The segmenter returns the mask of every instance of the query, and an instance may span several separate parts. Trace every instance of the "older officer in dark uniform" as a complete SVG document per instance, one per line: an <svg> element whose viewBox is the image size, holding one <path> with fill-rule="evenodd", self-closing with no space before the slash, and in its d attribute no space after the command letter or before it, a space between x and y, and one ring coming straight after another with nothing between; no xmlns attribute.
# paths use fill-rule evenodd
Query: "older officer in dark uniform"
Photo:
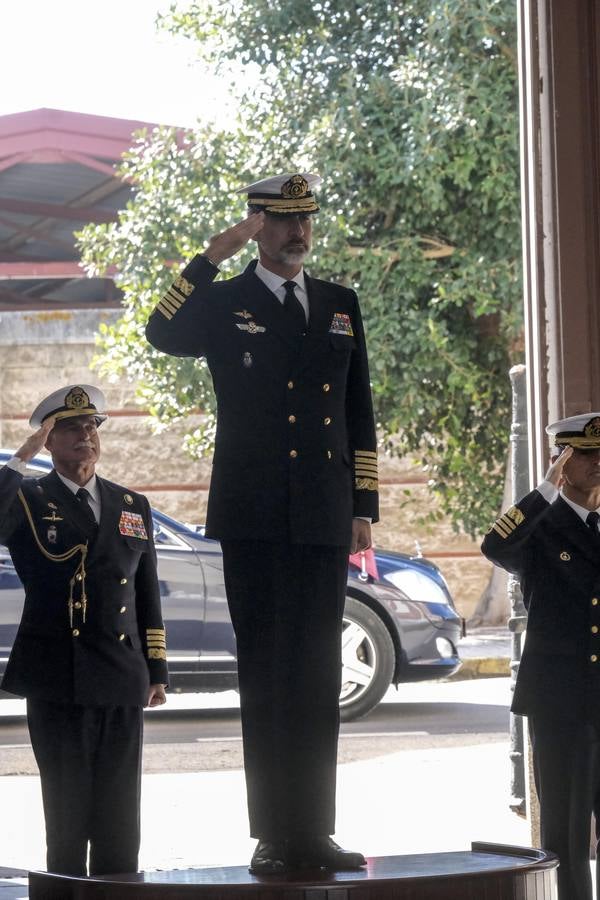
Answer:
<svg viewBox="0 0 600 900"><path fill-rule="evenodd" d="M258 839L250 870L265 873L305 867L355 868L365 863L362 854L345 851L333 841L341 658L340 642L349 552L370 547L370 521L377 518L377 455L364 333L356 294L348 288L309 277L302 265L311 245L312 215L319 209L312 191L321 178L307 173L291 173L262 180L241 190L248 194L249 217L211 239L205 252L195 257L168 290L149 320L146 336L155 347L171 355L205 357L211 372L218 403L218 420L206 534L222 542L228 601L236 634L245 759L251 834ZM257 242L260 259L235 278L215 282L219 264L239 251L251 238Z"/></svg>
<svg viewBox="0 0 600 900"><path fill-rule="evenodd" d="M483 541L482 550L490 560L519 576L528 613L527 633L512 706L513 712L527 716L532 741L535 783L540 802L542 845L559 856L559 893L561 900L592 900L589 858L591 812L600 824L600 535L598 529L600 501L600 413L588 413L559 421L546 429L554 438L561 455L554 457L544 482L499 518Z"/></svg>
<svg viewBox="0 0 600 900"><path fill-rule="evenodd" d="M91 874L136 871L138 858L143 706L164 704L167 678L165 636L162 620L150 508L146 498L94 474L100 450L97 428L105 418L102 392L90 385L71 385L51 394L37 407L29 422L36 430L0 472L0 540L7 544L26 593L22 618L2 683L2 689L26 697L29 731L41 778L46 828L48 870L81 876ZM52 455L54 471L40 478L24 478L26 463L45 446Z"/></svg>

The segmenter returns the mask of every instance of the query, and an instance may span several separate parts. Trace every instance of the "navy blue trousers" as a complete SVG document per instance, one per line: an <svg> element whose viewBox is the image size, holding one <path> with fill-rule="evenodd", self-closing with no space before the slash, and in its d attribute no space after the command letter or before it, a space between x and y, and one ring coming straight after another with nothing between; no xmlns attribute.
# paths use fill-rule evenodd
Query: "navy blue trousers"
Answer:
<svg viewBox="0 0 600 900"><path fill-rule="evenodd" d="M593 895L590 868L590 844L592 812L596 817L598 841L600 822L600 735L592 723L585 721L562 720L560 716L542 716L530 715L528 719L533 753L534 778L540 805L540 823L542 847L555 853L559 857L558 890L560 900L592 900ZM596 870L597 890L600 886L597 857Z"/></svg>
<svg viewBox="0 0 600 900"><path fill-rule="evenodd" d="M246 782L251 836L268 841L313 835L329 835L335 831L335 794L341 672L341 631L347 579L348 549L343 547L248 541L222 541L227 599L236 636Z"/></svg>
<svg viewBox="0 0 600 900"><path fill-rule="evenodd" d="M73 875L87 875L89 854L89 875L136 872L140 838L140 801L143 711L141 707L87 707L28 698L27 715L32 746L40 772L46 829L48 871Z"/></svg>

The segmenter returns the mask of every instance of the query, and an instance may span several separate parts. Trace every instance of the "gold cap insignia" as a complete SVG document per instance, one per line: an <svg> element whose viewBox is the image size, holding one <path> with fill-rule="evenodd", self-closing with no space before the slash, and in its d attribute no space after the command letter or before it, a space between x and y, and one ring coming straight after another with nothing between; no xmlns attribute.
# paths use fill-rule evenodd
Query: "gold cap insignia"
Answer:
<svg viewBox="0 0 600 900"><path fill-rule="evenodd" d="M600 417L596 417L591 419L585 427L583 432L586 437L591 438L600 438Z"/></svg>
<svg viewBox="0 0 600 900"><path fill-rule="evenodd" d="M90 398L83 388L79 387L73 387L65 397L64 404L67 409L72 410L81 410L90 406Z"/></svg>
<svg viewBox="0 0 600 900"><path fill-rule="evenodd" d="M308 192L308 183L304 177L298 174L296 174L283 184L281 188L281 195L285 198L294 199L306 196Z"/></svg>

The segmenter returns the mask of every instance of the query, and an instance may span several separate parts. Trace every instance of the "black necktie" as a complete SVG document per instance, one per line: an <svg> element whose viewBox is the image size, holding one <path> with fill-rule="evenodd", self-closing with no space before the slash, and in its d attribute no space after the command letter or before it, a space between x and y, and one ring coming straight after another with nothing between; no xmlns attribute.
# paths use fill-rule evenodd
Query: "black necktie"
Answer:
<svg viewBox="0 0 600 900"><path fill-rule="evenodd" d="M598 530L598 522L600 519L600 514L595 511L590 511L586 518L586 523L593 533L595 538L600 541L600 533Z"/></svg>
<svg viewBox="0 0 600 900"><path fill-rule="evenodd" d="M90 493L84 488L79 488L76 493L76 496L80 504L83 513L89 525L95 533L98 525L90 504Z"/></svg>
<svg viewBox="0 0 600 900"><path fill-rule="evenodd" d="M294 331L302 335L306 330L306 317L302 306L295 293L296 282L292 281L286 281L283 285L285 292L283 306Z"/></svg>

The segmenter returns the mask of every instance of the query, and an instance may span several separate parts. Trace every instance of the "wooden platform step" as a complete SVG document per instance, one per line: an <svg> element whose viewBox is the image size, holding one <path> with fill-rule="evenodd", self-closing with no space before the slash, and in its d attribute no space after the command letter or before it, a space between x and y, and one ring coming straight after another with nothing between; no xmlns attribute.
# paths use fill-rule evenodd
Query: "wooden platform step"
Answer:
<svg viewBox="0 0 600 900"><path fill-rule="evenodd" d="M187 900L324 900L531 900L557 900L556 874L557 860L553 855L540 850L474 842L470 851L369 858L367 867L358 871L338 872L304 872L298 875L258 877L250 874L246 867L211 868L148 872L126 875L104 876L85 879L40 872L29 872L29 900Z"/></svg>

